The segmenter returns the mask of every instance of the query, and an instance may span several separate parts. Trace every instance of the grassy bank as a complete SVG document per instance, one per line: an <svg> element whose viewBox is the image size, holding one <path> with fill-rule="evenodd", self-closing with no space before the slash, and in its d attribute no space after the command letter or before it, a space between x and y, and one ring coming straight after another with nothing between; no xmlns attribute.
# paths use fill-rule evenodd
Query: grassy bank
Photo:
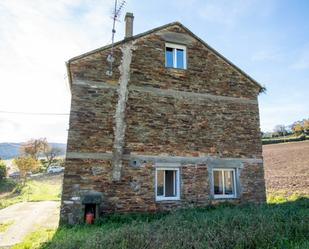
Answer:
<svg viewBox="0 0 309 249"><path fill-rule="evenodd" d="M262 139L262 143L263 145L272 144L284 143L291 142L295 142L304 141L309 139L309 136L307 135L302 135L298 136L289 136L285 137L269 138L264 138Z"/></svg>
<svg viewBox="0 0 309 249"><path fill-rule="evenodd" d="M164 213L143 215L113 215L99 221L94 225L82 225L71 227L63 226L59 228L48 242L37 247L46 249L101 248L128 248L132 249L149 248L169 248L173 249L198 248L222 249L233 248L241 249L260 248L281 248L292 249L309 248L309 198L301 198L292 202L286 202L278 204L265 204L261 205L249 204L236 206L230 205L223 205L199 209L179 210L168 214Z"/></svg>
<svg viewBox="0 0 309 249"><path fill-rule="evenodd" d="M17 182L10 179L5 179L0 182L0 209L4 208L8 206L19 202L28 201L33 201L56 200L60 200L60 191L61 185L57 182L42 179L30 180L23 186Z"/></svg>

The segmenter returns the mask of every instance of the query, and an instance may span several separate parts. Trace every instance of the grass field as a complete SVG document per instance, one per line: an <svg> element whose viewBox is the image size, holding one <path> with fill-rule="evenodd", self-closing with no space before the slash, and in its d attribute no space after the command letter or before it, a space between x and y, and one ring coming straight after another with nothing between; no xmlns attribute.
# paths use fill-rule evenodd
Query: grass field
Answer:
<svg viewBox="0 0 309 249"><path fill-rule="evenodd" d="M47 176L41 177L34 179L28 181L25 186L22 186L17 182L11 179L6 179L0 182L0 209L4 208L8 206L19 202L28 201L33 201L56 200L60 200L60 196L62 177L61 175L57 175L53 176Z"/></svg>
<svg viewBox="0 0 309 249"><path fill-rule="evenodd" d="M147 248L152 249L182 249L193 248L226 249L230 248L245 249L264 248L293 249L309 248L309 199L302 198L292 202L287 202L279 204L264 204L260 205L250 204L245 204L238 206L228 204L212 207L175 211L169 214L165 213L136 215L113 215L99 221L94 225L81 225L72 227L62 226L57 231L41 230L28 236L24 243L12 248L74 249L79 248L88 248L97 249L101 248L116 249L128 248L133 249ZM48 242L44 243L44 237Z"/></svg>

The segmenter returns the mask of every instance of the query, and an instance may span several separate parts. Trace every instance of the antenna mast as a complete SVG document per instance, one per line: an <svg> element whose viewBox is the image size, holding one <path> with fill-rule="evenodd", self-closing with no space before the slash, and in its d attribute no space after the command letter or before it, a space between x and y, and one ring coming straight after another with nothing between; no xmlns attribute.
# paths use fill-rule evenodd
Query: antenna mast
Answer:
<svg viewBox="0 0 309 249"><path fill-rule="evenodd" d="M114 54L114 39L116 31L115 27L116 25L116 21L118 21L120 22L119 18L122 10L126 2L126 0L121 0L118 6L118 0L115 0L115 2L112 19L113 19L112 38L111 50L107 58L107 60L109 63L109 70L106 71L106 75L111 76L112 76L113 72L113 62L115 61Z"/></svg>

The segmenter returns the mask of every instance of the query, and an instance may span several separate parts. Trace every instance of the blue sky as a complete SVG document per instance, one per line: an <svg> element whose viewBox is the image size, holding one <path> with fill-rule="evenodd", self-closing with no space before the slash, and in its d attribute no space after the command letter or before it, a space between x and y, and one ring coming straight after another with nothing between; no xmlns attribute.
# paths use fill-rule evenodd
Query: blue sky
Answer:
<svg viewBox="0 0 309 249"><path fill-rule="evenodd" d="M309 106L307 98L307 88L309 84L309 1L305 0L290 1L284 0L191 0L147 1L127 0L121 20L117 25L116 41L122 39L124 34L123 16L126 11L135 13L134 32L136 34L173 21L179 21L223 55L267 88L266 94L261 94L259 98L261 121L261 130L270 131L278 124L289 125L294 121L309 117ZM111 39L112 13L113 0L56 0L52 1L40 0L1 0L0 5L0 57L5 59L0 60L0 93L0 111L44 113L69 113L70 105L70 94L66 76L64 62L74 56L109 43ZM51 116L47 115L33 115L4 113L0 113L0 142L22 141L37 137L47 137L48 141L66 142L68 123L68 115Z"/></svg>

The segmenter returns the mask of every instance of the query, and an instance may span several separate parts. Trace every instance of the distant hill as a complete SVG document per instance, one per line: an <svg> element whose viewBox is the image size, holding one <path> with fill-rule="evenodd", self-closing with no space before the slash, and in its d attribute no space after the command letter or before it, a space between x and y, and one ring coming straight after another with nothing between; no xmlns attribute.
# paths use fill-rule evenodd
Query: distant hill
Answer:
<svg viewBox="0 0 309 249"><path fill-rule="evenodd" d="M0 158L3 159L10 159L18 156L19 154L19 149L22 143L0 143ZM48 143L53 147L55 147L60 148L63 153L61 154L63 155L65 154L66 146L66 144L62 143Z"/></svg>

